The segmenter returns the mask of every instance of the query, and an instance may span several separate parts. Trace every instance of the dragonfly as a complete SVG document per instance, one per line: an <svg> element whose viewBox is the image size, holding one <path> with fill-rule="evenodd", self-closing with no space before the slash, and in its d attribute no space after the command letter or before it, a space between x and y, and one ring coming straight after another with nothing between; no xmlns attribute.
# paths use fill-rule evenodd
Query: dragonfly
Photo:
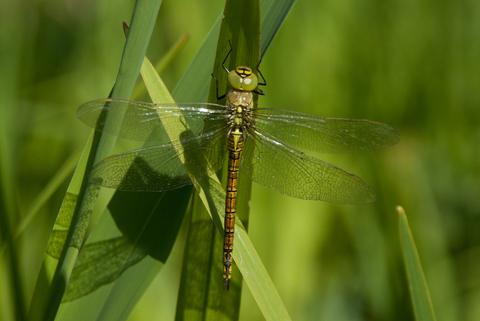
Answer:
<svg viewBox="0 0 480 321"><path fill-rule="evenodd" d="M238 175L242 175L270 189L292 197L308 200L318 200L332 203L357 205L372 203L376 198L374 190L361 178L329 163L300 151L300 149L323 153L346 153L377 150L389 147L399 142L401 135L390 126L376 121L315 116L293 111L269 108L254 108L253 94L265 95L259 86L267 86L258 64L256 69L261 77L261 82L251 67L237 66L232 72L224 65L232 50L232 46L222 65L231 89L223 95L219 95L218 80L212 75L216 83L216 94L218 101L226 97L226 104L200 103L157 104L125 100L109 99L94 100L80 106L77 112L78 118L90 127L130 140L156 142L154 145L110 156L95 165L90 174L90 181L100 186L126 191L167 191L195 183L217 172L228 158L224 227L223 268L223 290L229 290L232 269ZM116 108L123 108L125 113L116 130L111 132L105 126L106 114ZM172 139L164 128L173 128L181 133L176 139ZM185 122L189 123L189 129L181 128Z"/></svg>

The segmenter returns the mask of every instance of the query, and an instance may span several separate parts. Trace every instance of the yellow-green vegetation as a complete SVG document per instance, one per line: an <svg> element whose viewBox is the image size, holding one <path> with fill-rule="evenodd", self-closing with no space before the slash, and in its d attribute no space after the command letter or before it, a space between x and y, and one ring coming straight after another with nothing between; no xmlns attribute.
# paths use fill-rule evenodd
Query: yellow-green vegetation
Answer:
<svg viewBox="0 0 480 321"><path fill-rule="evenodd" d="M479 44L480 4L476 1L298 1L282 25L282 4L262 8L262 16L274 17L262 26L262 72L268 84L258 102L259 107L280 108L322 116L367 119L389 124L402 134L402 142L386 150L348 155L315 155L363 178L377 193L377 203L360 206L344 206L294 199L253 184L247 226L245 249L235 250L248 267L242 273L256 271L253 262L263 262L258 275L268 272L270 280L247 283L239 293L240 271L234 270L235 287L225 294L221 288L206 289L190 283L180 285L181 276L190 273L183 282L219 277L210 284L222 284L222 275L215 264L221 261L221 246L212 259L202 252L193 258L185 245L196 230L195 240L221 236L199 200L187 204L193 189L183 190L172 196L147 195L139 204L119 192L109 204L113 191L101 191L93 215L78 215L77 201L96 197L96 189L81 189L82 168L89 167L87 153L80 156L91 131L74 116L79 105L91 100L108 97L116 80L120 90L111 97L127 99L138 71L125 82L117 76L125 43L121 22L131 23L134 6L132 1L99 1L91 2L6 0L0 6L0 320L79 319L117 320L228 319L252 320L279 319L271 311L279 311L295 320L414 320L415 316L440 320L480 320L478 266L480 262L480 200L480 126L480 48ZM139 67L143 59L142 46L149 46L146 55L156 65L186 32L190 41L166 65L160 75L177 102L206 101L214 65L221 16L225 3L178 0L162 2L150 40L140 28L132 54ZM113 152L128 150L142 146L119 139ZM77 228L69 249L63 249L72 218ZM201 67L188 68L195 56L207 73L196 79ZM155 215L157 201L171 213ZM404 207L410 228L402 213L400 222L395 206ZM111 154L112 142L96 152ZM77 244L87 240L86 244L77 259ZM119 210L129 218L108 215ZM147 101L151 98L145 93L135 100ZM71 282L61 292L64 276ZM106 138L90 137L89 145ZM216 23L217 37L208 34ZM138 3L155 5L155 1L139 0ZM58 281L56 288L48 285L52 278ZM430 294L419 291L427 283ZM86 202L86 214L93 203ZM102 258L109 266L98 265ZM237 19L249 19L240 13Z"/></svg>

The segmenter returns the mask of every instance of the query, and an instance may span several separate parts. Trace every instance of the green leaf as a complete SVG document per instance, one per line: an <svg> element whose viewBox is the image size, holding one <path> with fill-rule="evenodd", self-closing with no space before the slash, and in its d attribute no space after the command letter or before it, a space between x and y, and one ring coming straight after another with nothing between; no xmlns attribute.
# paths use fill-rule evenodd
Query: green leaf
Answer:
<svg viewBox="0 0 480 321"><path fill-rule="evenodd" d="M60 300L63 295L63 291L60 293L54 293L52 288L55 273L60 259L62 259L62 252L65 247L69 229L71 228L71 222L74 215L75 209L78 204L78 197L81 192L82 181L84 180L85 171L89 157L89 152L93 139L93 134L91 134L78 163L64 198L47 246L46 255L42 264L42 270L37 281L29 312L29 319L36 320L42 319L49 303L54 300Z"/></svg>
<svg viewBox="0 0 480 321"><path fill-rule="evenodd" d="M293 7L296 1L297 0L277 0L273 1L262 1L261 7L262 19L262 24L261 26L262 30L261 49L262 57L268 50L275 37L283 24L283 23Z"/></svg>
<svg viewBox="0 0 480 321"><path fill-rule="evenodd" d="M72 223L68 230L68 235L66 239L51 283L47 280L37 282L37 284L28 317L33 320L53 320L56 315L66 287L76 261L80 247L83 241L99 188L89 184L85 175L79 175L71 184L72 188L80 182L82 187L73 194L78 194L78 203L73 207L69 202L69 212L73 210ZM152 0L138 0L136 4L132 20L132 27L128 36L120 68L112 94L113 98L128 99L132 92L156 20L156 16L161 2ZM111 135L102 135L95 133L92 146L93 154L84 153L79 164L87 164L85 173L88 173L95 160L99 160L111 153L116 139ZM107 117L107 126L114 128L117 124L116 120L121 117L121 113L113 113ZM47 270L46 265L51 263L49 258L45 257L42 269Z"/></svg>
<svg viewBox="0 0 480 321"><path fill-rule="evenodd" d="M402 207L398 206L397 209L399 216L399 230L403 253L404 261L409 283L409 288L414 309L416 320L421 321L432 321L436 320L426 280L421 264L420 259L407 219L406 215Z"/></svg>
<svg viewBox="0 0 480 321"><path fill-rule="evenodd" d="M158 61L154 68L159 75L168 65L172 60L178 53L186 44L189 38L189 34L184 34L170 49L166 55L162 59ZM135 87L132 95L131 100L136 100L142 95L146 88L144 82L139 82Z"/></svg>
<svg viewBox="0 0 480 321"><path fill-rule="evenodd" d="M191 195L192 185L172 191L155 193L139 192L134 193L117 191L108 206L108 210L104 213L93 231L80 255L79 265L75 267L65 300L59 312L59 319L68 319L73 315L82 315L87 318L106 320L120 320L125 319L163 266L171 251ZM150 63L146 58L142 68L142 75L153 100L159 102L172 102L173 100ZM198 81L198 71L192 70L194 77L188 78L191 82L184 82L184 92L188 92ZM113 256L103 256L102 245L110 248L120 256L120 260ZM213 55L208 50L200 51L200 62ZM97 273L87 265L99 265L105 269L104 273ZM119 234L127 238L128 242L122 238L118 238ZM88 309L88 315L83 311ZM131 36L131 29L127 35Z"/></svg>

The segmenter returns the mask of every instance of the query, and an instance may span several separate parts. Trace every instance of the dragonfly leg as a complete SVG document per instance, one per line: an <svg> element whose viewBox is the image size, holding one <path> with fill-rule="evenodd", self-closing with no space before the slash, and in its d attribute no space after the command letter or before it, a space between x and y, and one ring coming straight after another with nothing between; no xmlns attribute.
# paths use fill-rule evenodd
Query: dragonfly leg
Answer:
<svg viewBox="0 0 480 321"><path fill-rule="evenodd" d="M227 93L226 93L221 96L219 96L219 91L218 93L219 88L218 84L218 80L213 74L213 73L211 74L212 78L216 81L216 94L217 100L220 100L226 97Z"/></svg>
<svg viewBox="0 0 480 321"><path fill-rule="evenodd" d="M229 39L230 49L225 58L222 64L223 69L229 74L231 72L227 69L229 68L226 68L225 63L228 58L230 54L233 50L233 47L231 43L231 39L230 41ZM218 79L212 74L211 73L212 78L216 81L216 92L217 100L220 100L226 97L227 93L226 93L221 96L219 96L218 89Z"/></svg>
<svg viewBox="0 0 480 321"><path fill-rule="evenodd" d="M261 65L262 60L260 60L257 66L256 67L256 68L260 75L263 81L261 84L259 81L258 85L264 86L268 85L267 84L266 80L263 75L259 69L260 63Z"/></svg>
<svg viewBox="0 0 480 321"><path fill-rule="evenodd" d="M225 58L222 64L223 69L227 72L227 74L231 72L226 68L225 63L228 57L233 50L233 47L231 43L231 38L229 41L230 47L230 49Z"/></svg>
<svg viewBox="0 0 480 321"><path fill-rule="evenodd" d="M260 63L261 65L262 60L260 60L256 68L263 81L264 82L259 82L257 88L254 92L260 95L265 95L265 94L258 86L266 86L267 84L266 80L263 75L259 69Z"/></svg>

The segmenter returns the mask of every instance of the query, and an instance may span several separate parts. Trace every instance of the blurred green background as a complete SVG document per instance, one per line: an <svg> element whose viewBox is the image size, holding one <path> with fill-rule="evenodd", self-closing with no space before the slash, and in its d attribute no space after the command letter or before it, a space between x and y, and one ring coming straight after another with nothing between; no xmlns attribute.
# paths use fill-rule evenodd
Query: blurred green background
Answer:
<svg viewBox="0 0 480 321"><path fill-rule="evenodd" d="M413 320L412 311L398 237L398 218L394 206L401 205L405 208L420 254L438 320L480 320L480 161L480 2L471 0L399 1L392 0L336 1L305 0L297 2L262 63L262 72L267 79L266 96L259 99L260 106L295 110L323 116L371 119L389 124L402 133L402 142L388 150L352 155L316 155L364 178L377 193L377 203L364 206L342 206L290 198L253 184L249 233L292 318L296 320ZM125 40L121 26L122 21L129 22L135 2L106 0L88 1L42 1L8 0L0 2L0 173L2 182L0 192L0 242L11 237L41 191L70 156L83 147L90 130L76 119L75 111L83 102L108 96L115 79ZM151 61L156 62L184 32L190 35L190 41L161 75L171 91L224 7L223 1L206 3L190 0L163 1L148 53ZM67 181L55 193L17 240L15 253L19 263L16 273L22 284L22 299L28 307L51 230L67 185ZM128 320L174 319L184 240L181 234L167 264ZM11 320L12 293L8 257L4 250L0 255L0 320ZM245 286L241 320L263 320L261 313Z"/></svg>

